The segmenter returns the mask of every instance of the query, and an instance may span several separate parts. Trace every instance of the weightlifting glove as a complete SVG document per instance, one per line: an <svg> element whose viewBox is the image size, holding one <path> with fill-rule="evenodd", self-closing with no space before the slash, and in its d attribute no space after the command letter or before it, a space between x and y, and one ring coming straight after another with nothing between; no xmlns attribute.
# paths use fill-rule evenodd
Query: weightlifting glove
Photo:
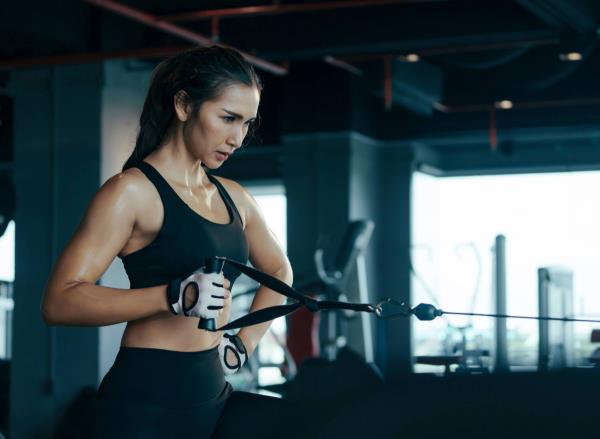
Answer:
<svg viewBox="0 0 600 439"><path fill-rule="evenodd" d="M243 367L247 360L247 352L241 338L235 335L224 334L218 348L218 351L223 371L226 375L235 374Z"/></svg>
<svg viewBox="0 0 600 439"><path fill-rule="evenodd" d="M217 318L224 305L225 301L224 278L223 273L204 273L203 267L186 278L180 278L172 280L168 285L167 292L167 298L171 311L176 315L184 315L190 317L200 317L206 319L212 319Z"/></svg>

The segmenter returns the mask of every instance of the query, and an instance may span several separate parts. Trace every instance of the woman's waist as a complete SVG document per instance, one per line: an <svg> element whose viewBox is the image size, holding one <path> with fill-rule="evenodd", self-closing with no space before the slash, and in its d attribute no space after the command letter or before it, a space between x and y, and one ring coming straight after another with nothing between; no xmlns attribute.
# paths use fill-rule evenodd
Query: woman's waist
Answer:
<svg viewBox="0 0 600 439"><path fill-rule="evenodd" d="M193 317L175 316L169 312L165 312L147 318L129 322L124 332L121 345L125 347L149 348L180 352L195 352L208 350L219 344L221 337L221 333L209 332L198 328L199 319ZM227 323L230 313L230 308L226 307L216 321L219 327Z"/></svg>

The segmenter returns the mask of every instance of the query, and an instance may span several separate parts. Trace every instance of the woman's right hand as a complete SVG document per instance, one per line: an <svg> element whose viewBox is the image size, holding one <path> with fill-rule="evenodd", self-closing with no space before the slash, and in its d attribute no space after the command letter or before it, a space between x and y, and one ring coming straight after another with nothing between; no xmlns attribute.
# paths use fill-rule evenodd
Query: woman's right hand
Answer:
<svg viewBox="0 0 600 439"><path fill-rule="evenodd" d="M208 319L216 319L224 307L227 294L225 286L225 279L223 273L205 273L202 267L186 278L179 278L170 282L167 289L167 298L172 312L176 315L182 315L190 317L198 317Z"/></svg>

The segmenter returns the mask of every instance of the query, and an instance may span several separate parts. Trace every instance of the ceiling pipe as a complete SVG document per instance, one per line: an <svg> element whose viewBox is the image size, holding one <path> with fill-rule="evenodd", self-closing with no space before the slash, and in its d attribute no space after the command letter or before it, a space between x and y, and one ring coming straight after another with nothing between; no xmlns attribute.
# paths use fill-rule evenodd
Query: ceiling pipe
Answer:
<svg viewBox="0 0 600 439"><path fill-rule="evenodd" d="M363 76L364 72L360 69L335 57L329 56L325 56L323 59L326 63L336 67L340 68L349 72L357 76Z"/></svg>
<svg viewBox="0 0 600 439"><path fill-rule="evenodd" d="M208 10L199 10L190 12L173 14L160 15L160 19L169 22L192 21L201 20L216 17L232 17L249 16L274 15L301 12L307 12L344 9L402 4L429 3L446 1L448 0L348 0L344 1L334 1L314 3L289 4L285 5L277 4L271 5L249 6L243 7Z"/></svg>
<svg viewBox="0 0 600 439"><path fill-rule="evenodd" d="M221 43L216 43L210 38L171 23L165 21L145 12L117 2L112 0L84 0L89 3L139 22L151 27L179 37L190 42L206 47L217 45L223 47L232 47ZM288 69L239 50L246 60L265 71L281 76L288 74Z"/></svg>

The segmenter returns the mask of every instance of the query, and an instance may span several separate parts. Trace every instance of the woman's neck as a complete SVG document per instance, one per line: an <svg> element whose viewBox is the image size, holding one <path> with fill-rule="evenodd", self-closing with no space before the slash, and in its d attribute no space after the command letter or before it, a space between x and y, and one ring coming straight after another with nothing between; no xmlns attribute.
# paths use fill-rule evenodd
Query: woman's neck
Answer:
<svg viewBox="0 0 600 439"><path fill-rule="evenodd" d="M147 157L147 161L151 164L156 166L166 178L174 183L190 188L194 188L210 184L205 170L202 168L200 160L194 159L183 146L179 146L173 142L167 142L154 152Z"/></svg>

